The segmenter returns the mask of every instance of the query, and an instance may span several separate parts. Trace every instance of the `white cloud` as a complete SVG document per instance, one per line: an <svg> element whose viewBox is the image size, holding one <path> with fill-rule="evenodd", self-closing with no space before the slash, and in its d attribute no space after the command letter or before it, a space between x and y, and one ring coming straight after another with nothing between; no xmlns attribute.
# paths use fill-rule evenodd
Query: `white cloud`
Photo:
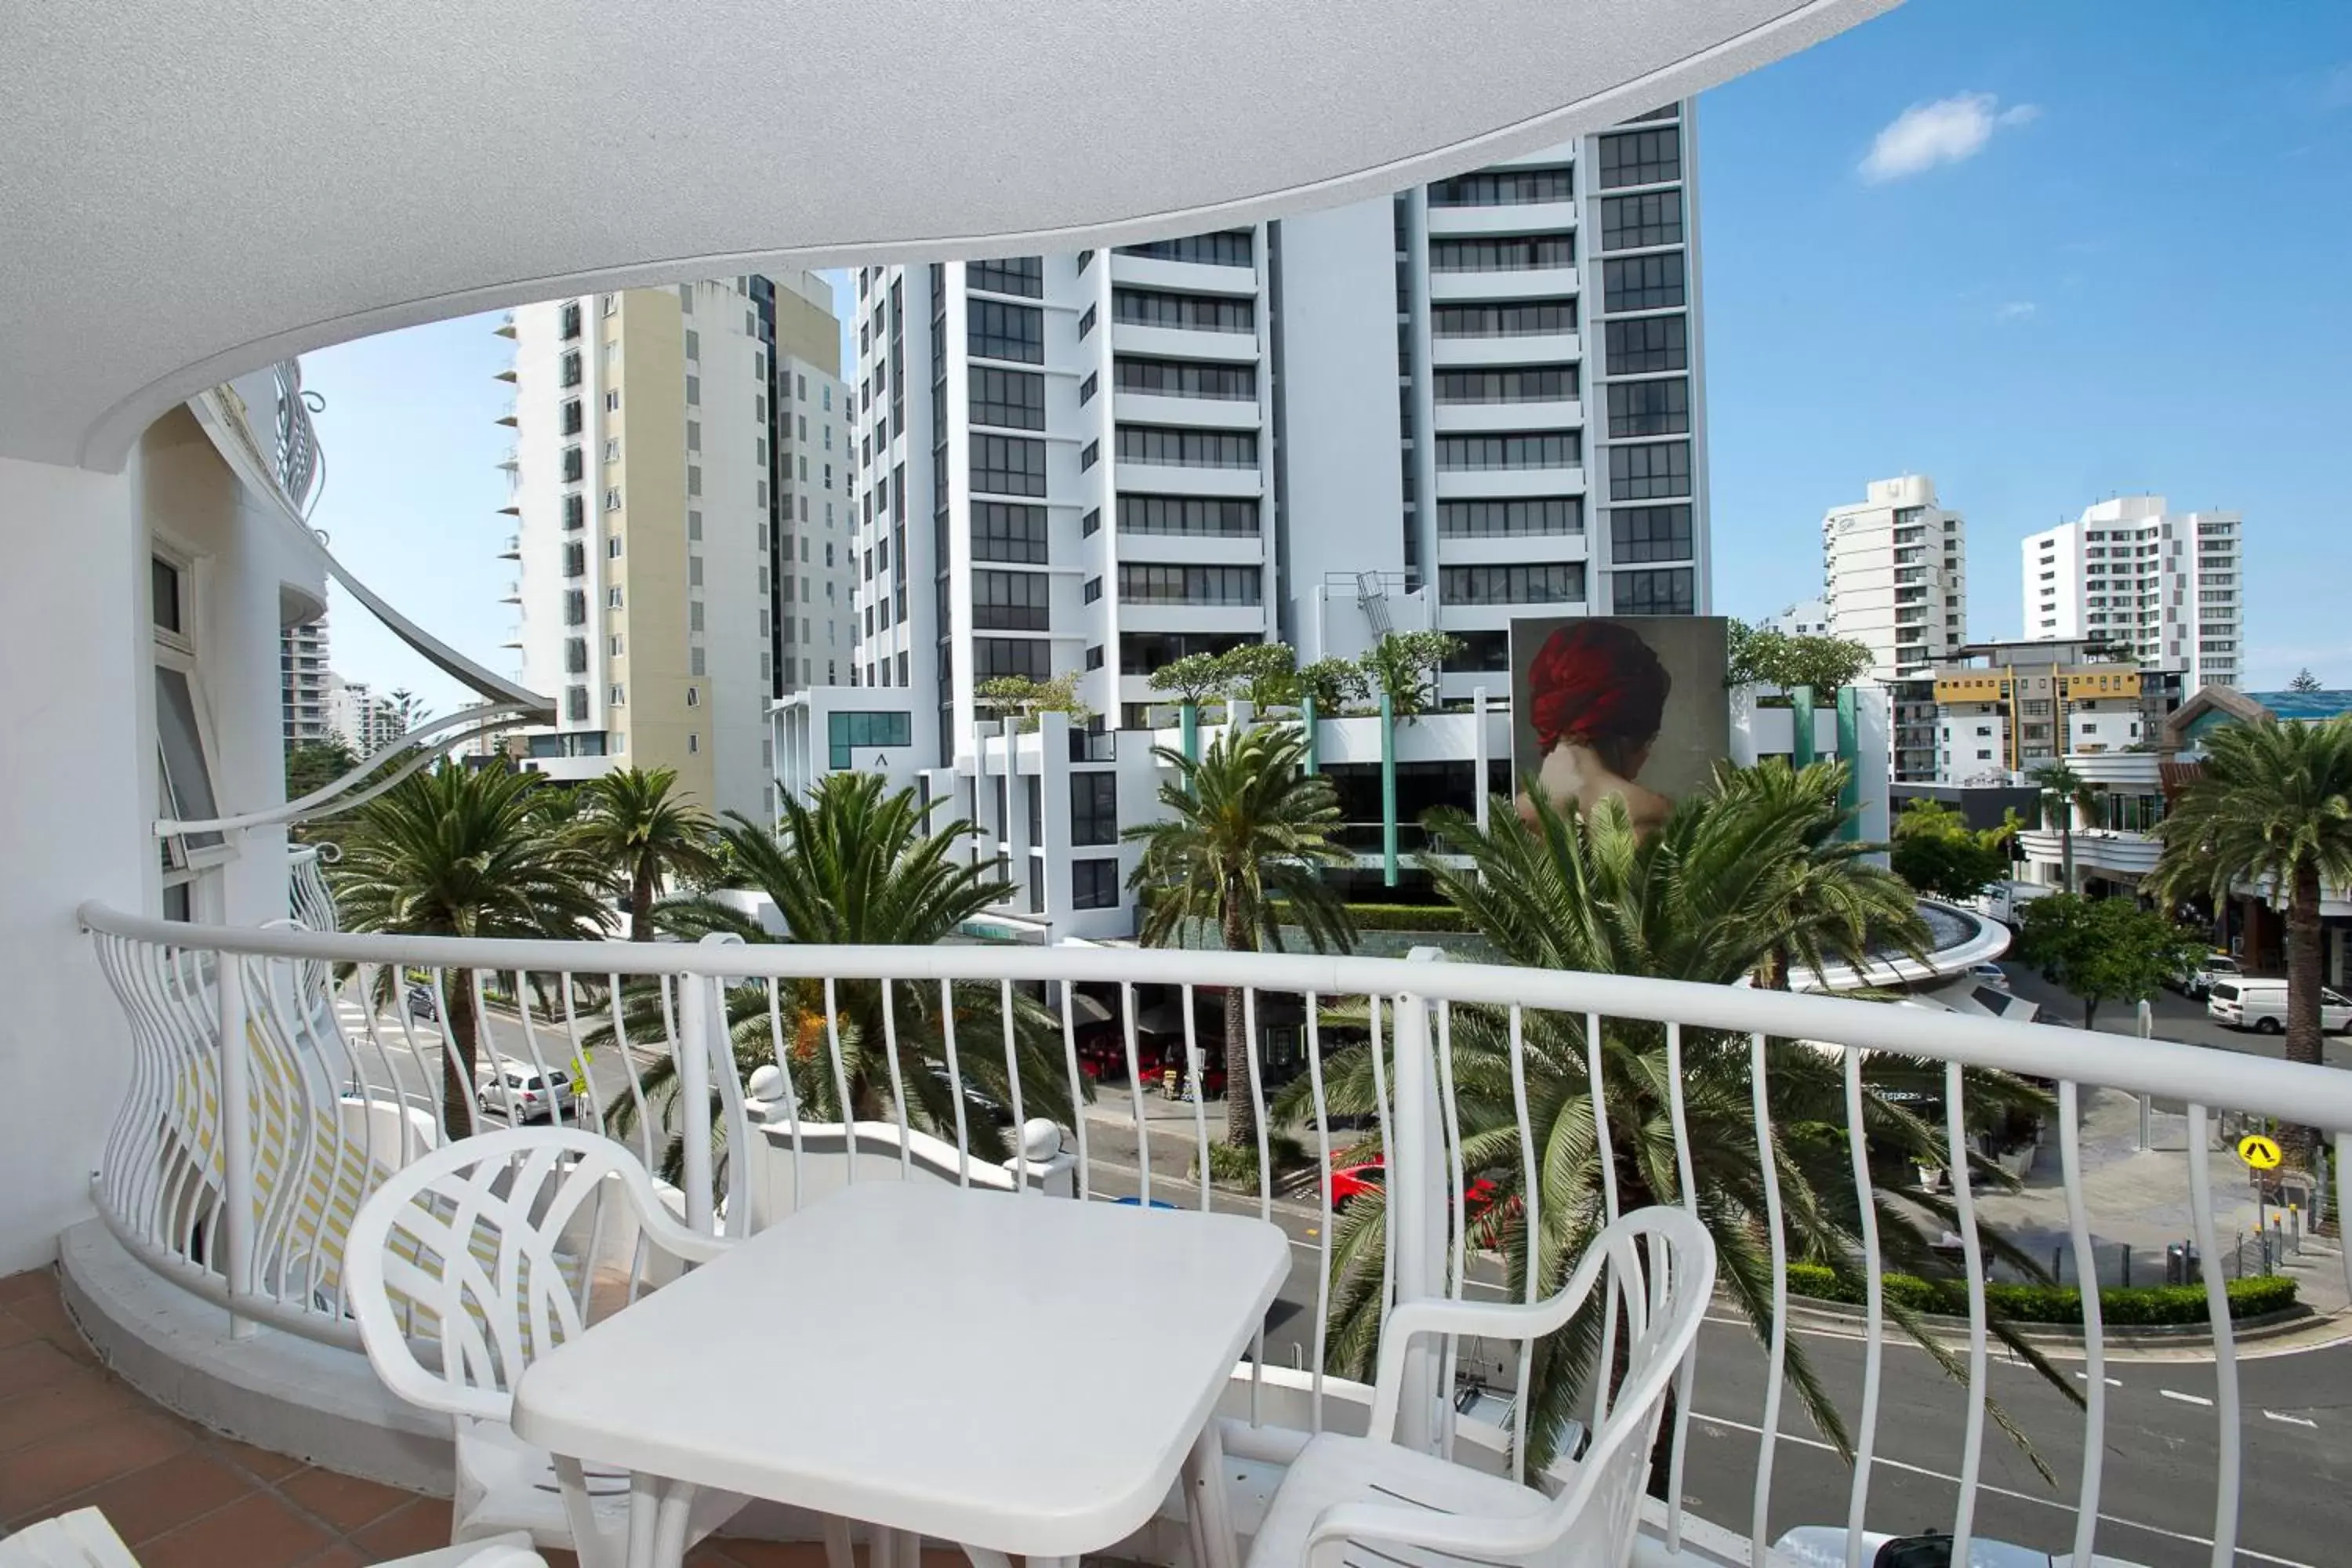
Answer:
<svg viewBox="0 0 2352 1568"><path fill-rule="evenodd" d="M2035 314L2038 306L2031 301L2011 301L2002 304L1995 311L1996 319L2003 321L2016 321L2029 318Z"/></svg>
<svg viewBox="0 0 2352 1568"><path fill-rule="evenodd" d="M1878 133L1859 169L1864 180L1875 184L1909 176L1944 163L1960 162L1980 152L1998 129L2021 127L2040 117L2039 107L2025 103L2000 110L1996 94L1964 93L1929 103L1913 105Z"/></svg>

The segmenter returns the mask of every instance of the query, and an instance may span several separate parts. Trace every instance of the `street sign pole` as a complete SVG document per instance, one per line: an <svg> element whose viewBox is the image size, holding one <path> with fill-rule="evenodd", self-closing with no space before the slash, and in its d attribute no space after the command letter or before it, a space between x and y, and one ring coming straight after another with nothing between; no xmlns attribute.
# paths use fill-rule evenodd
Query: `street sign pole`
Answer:
<svg viewBox="0 0 2352 1568"><path fill-rule="evenodd" d="M2138 1150L2147 1152L2152 1146L2152 1096L2144 1092L2138 1095ZM2147 999L2141 999L2137 1005L2137 1034L2143 1039L2151 1038L2153 1032L2153 1018L2151 1004Z"/></svg>

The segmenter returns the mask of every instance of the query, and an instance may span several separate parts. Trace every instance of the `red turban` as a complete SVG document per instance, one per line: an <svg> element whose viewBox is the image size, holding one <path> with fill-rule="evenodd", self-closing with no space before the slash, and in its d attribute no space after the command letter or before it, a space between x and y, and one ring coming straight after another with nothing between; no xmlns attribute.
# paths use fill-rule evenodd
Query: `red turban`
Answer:
<svg viewBox="0 0 2352 1568"><path fill-rule="evenodd" d="M1528 668L1530 721L1542 751L1549 752L1563 739L1587 743L1613 739L1640 743L1657 734L1672 680L1654 651L1630 628L1604 620L1584 620L1559 628L1547 639Z"/></svg>

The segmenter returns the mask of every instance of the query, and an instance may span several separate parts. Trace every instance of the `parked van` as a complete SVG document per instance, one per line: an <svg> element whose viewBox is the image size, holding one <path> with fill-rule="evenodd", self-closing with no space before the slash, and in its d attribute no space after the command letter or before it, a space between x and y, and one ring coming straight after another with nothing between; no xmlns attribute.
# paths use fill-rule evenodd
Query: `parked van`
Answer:
<svg viewBox="0 0 2352 1568"><path fill-rule="evenodd" d="M2207 1009L2210 1016L2229 1026L2274 1035L2284 1032L2287 1011L2287 982L2283 978L2237 977L2210 982ZM2324 987L2321 999L2321 1026L2324 1033L2342 1033L2352 1029L2352 1000Z"/></svg>

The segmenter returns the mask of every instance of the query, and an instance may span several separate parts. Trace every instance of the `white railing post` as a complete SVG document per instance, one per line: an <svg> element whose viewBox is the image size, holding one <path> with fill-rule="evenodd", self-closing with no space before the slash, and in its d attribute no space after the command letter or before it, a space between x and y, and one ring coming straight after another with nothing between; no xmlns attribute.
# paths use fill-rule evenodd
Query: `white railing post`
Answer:
<svg viewBox="0 0 2352 1568"><path fill-rule="evenodd" d="M709 1235L713 1227L714 1200L708 1121L710 1092L709 1031L712 1026L714 981L703 976L680 976L680 1016L674 1067L678 1091L674 1110L683 1157L682 1182L686 1224L698 1235Z"/></svg>
<svg viewBox="0 0 2352 1568"><path fill-rule="evenodd" d="M249 1044L242 957L226 952L215 952L223 1184L221 1246L227 1290L231 1302L231 1337L252 1338L257 1321L235 1310L237 1300L254 1294L254 1137Z"/></svg>
<svg viewBox="0 0 2352 1568"><path fill-rule="evenodd" d="M1393 1279L1397 1304L1444 1298L1446 1293L1446 1231L1449 1198L1444 1188L1446 1168L1428 1002L1409 993L1396 998L1393 1031L1394 1147L1387 1151L1387 1195L1395 1211ZM1414 1345L1406 1358L1400 1390L1397 1442L1418 1451L1435 1452L1449 1423L1441 1419L1441 1412L1450 1413L1448 1391L1440 1386L1445 1346L1433 1341ZM1439 950L1423 947L1410 955L1418 962L1440 958Z"/></svg>

